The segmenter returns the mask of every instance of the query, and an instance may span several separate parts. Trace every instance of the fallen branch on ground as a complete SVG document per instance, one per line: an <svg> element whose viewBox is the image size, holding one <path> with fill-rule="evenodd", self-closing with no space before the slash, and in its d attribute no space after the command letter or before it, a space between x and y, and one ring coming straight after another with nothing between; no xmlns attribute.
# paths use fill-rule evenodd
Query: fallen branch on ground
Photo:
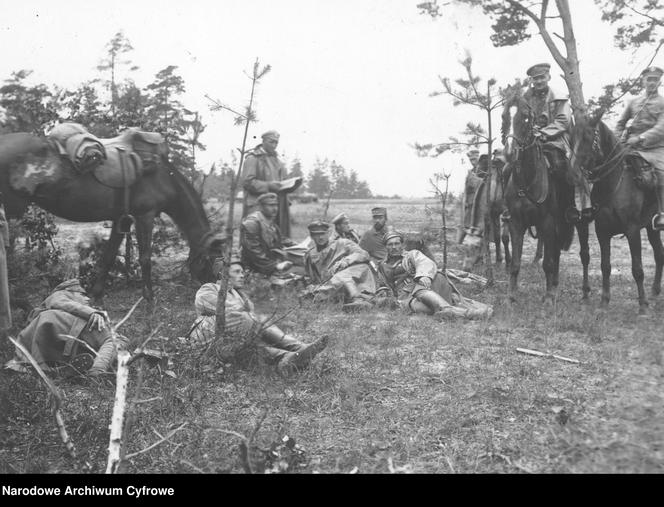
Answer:
<svg viewBox="0 0 664 507"><path fill-rule="evenodd" d="M574 364L581 364L580 360L573 359L558 355L524 348L516 348L516 351L523 354L531 355L541 357L552 358L566 362Z"/></svg>
<svg viewBox="0 0 664 507"><path fill-rule="evenodd" d="M28 360L35 369L45 384L51 395L52 403L52 411L58 428L59 434L70 456L75 459L76 455L75 447L67 432L62 415L60 410L62 399L58 389L46 375L35 359L26 348L10 336L8 336L9 340L15 345Z"/></svg>
<svg viewBox="0 0 664 507"><path fill-rule="evenodd" d="M164 442L168 440L176 433L185 427L189 423L185 422L170 432L160 440L152 444L146 448L136 452L126 455L124 459L130 459L136 456L149 451Z"/></svg>

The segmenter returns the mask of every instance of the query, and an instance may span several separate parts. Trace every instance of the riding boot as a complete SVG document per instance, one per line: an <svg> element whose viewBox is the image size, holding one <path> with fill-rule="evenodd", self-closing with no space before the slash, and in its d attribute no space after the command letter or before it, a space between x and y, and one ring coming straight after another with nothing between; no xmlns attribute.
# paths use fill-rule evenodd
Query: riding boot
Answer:
<svg viewBox="0 0 664 507"><path fill-rule="evenodd" d="M310 344L304 346L295 352L288 352L283 356L277 365L277 371L284 376L289 376L299 370L309 365L310 363L316 355L326 348L329 339L328 335L323 337Z"/></svg>
<svg viewBox="0 0 664 507"><path fill-rule="evenodd" d="M269 326L268 328L264 329L261 335L262 341L271 346L274 347L292 352L300 351L305 345L305 344L294 338L286 334L277 327L275 326Z"/></svg>
<svg viewBox="0 0 664 507"><path fill-rule="evenodd" d="M425 290L427 289L418 291L415 295L415 299L425 305L429 308L431 315L445 308L452 306L451 304L447 302L444 298L432 290Z"/></svg>
<svg viewBox="0 0 664 507"><path fill-rule="evenodd" d="M664 181L658 181L658 185L656 190L657 194L658 204L658 213L653 217L652 222L652 228L659 231L664 230ZM664 176L658 174L658 180L664 180Z"/></svg>
<svg viewBox="0 0 664 507"><path fill-rule="evenodd" d="M342 306L342 311L347 312L357 312L370 309L374 306L364 298L353 282L345 282L344 286L347 303Z"/></svg>
<svg viewBox="0 0 664 507"><path fill-rule="evenodd" d="M584 183L582 183L575 185L575 203L580 203L576 209L581 209L579 220L585 222L590 223L594 218L597 207L591 205L591 200L589 190Z"/></svg>

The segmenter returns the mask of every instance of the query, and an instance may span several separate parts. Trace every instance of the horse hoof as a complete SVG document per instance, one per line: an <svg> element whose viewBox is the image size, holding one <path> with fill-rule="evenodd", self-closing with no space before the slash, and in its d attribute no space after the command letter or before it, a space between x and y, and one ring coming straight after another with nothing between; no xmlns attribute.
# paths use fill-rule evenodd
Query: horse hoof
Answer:
<svg viewBox="0 0 664 507"><path fill-rule="evenodd" d="M648 316L648 312L646 308L640 308L637 315L638 318L643 318Z"/></svg>

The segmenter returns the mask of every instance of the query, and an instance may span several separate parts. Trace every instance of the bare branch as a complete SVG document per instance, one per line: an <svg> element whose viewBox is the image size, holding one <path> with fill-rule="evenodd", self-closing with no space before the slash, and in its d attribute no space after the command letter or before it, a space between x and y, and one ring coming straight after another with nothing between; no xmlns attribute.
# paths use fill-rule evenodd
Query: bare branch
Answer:
<svg viewBox="0 0 664 507"><path fill-rule="evenodd" d="M625 1L625 6L629 9L631 10L638 15L645 17L651 20L652 23L657 25L664 26L664 21L660 19L654 17L646 13L638 11L630 5L629 5Z"/></svg>
<svg viewBox="0 0 664 507"><path fill-rule="evenodd" d="M185 422L177 428L168 433L167 435L158 441L147 447L139 451L126 455L124 459L130 459L134 457L149 451L164 442L168 440L176 433L181 430L186 426L187 426L188 422Z"/></svg>
<svg viewBox="0 0 664 507"><path fill-rule="evenodd" d="M112 328L112 333L116 333L118 328L125 323L135 310L139 304L144 298L140 297L124 317Z"/></svg>

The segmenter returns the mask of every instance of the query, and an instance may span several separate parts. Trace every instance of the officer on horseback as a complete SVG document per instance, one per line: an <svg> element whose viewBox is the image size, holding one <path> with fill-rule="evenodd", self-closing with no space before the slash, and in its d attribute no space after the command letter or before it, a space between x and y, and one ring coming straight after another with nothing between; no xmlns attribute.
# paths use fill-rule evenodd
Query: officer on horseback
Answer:
<svg viewBox="0 0 664 507"><path fill-rule="evenodd" d="M583 206L591 201L587 185L580 174L573 174L568 155L570 153L568 132L571 122L571 108L566 94L558 93L549 87L551 65L547 63L535 64L526 71L530 79L531 87L525 92L524 97L534 113L536 136L544 143L544 150L552 169L569 175L577 190L583 210L581 212L573 205L565 211L565 216L568 222L576 223L581 220L590 221L594 217L592 208Z"/></svg>
<svg viewBox="0 0 664 507"><path fill-rule="evenodd" d="M652 227L657 230L664 230L664 97L658 94L658 90L664 70L658 67L649 67L642 72L642 83L645 90L644 94L630 101L617 124L615 133L627 146L631 148L637 157L630 157L632 164L642 165L641 159L654 167L657 178L658 213L652 218Z"/></svg>

